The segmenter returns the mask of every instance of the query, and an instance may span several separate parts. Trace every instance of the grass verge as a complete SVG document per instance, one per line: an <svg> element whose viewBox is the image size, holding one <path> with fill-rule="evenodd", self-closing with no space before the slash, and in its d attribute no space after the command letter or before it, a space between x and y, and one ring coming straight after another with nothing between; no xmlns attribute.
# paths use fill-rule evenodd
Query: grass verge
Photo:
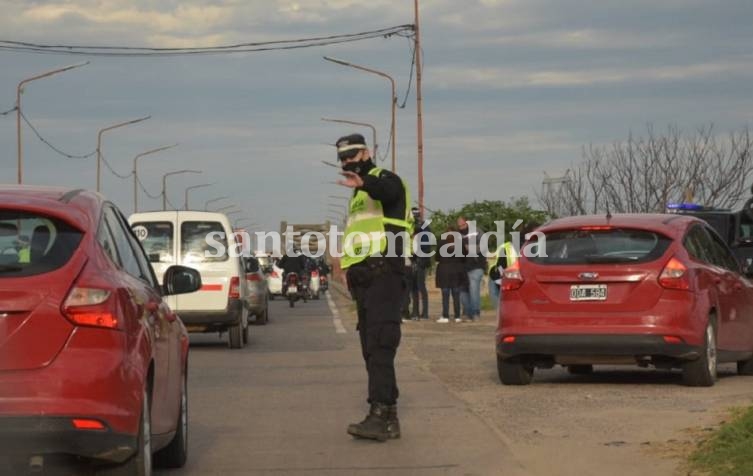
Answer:
<svg viewBox="0 0 753 476"><path fill-rule="evenodd" d="M691 468L712 476L748 476L753 475L753 407L745 409L738 409L733 412L731 421L725 424L710 437L699 444L698 449L690 456L689 463Z"/></svg>

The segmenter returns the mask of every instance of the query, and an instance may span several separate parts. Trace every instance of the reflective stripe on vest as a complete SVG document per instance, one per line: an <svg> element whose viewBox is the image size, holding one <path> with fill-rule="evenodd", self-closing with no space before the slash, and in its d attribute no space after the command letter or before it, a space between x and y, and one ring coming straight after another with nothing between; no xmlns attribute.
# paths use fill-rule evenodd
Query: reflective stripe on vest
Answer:
<svg viewBox="0 0 753 476"><path fill-rule="evenodd" d="M502 255L503 252L506 259L506 267L509 267L516 262L519 256L512 243L509 241L498 247L494 255L492 262L488 266L487 272L489 272L495 267L498 260Z"/></svg>
<svg viewBox="0 0 753 476"><path fill-rule="evenodd" d="M373 199L364 190L358 190L352 198L349 205L349 211L343 243L343 256L340 261L342 270L363 261L368 257L382 255L387 248L387 238L385 225L390 225L398 227L406 233L403 239L404 256L410 256L411 240L410 236L413 225L413 219L410 209L410 196L407 185L403 180L405 196L405 209L404 219L388 218L384 216L383 208L381 202ZM374 167L369 171L369 175L378 177L384 169Z"/></svg>

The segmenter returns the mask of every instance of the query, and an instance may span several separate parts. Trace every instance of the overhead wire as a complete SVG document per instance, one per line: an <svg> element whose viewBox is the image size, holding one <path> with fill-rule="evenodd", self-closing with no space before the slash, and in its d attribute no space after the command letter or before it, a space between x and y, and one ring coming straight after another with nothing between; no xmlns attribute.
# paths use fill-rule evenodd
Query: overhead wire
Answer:
<svg viewBox="0 0 753 476"><path fill-rule="evenodd" d="M215 54L242 53L263 51L296 49L330 45L358 41L380 37L388 38L414 29L413 24L408 24L356 33L318 37L260 42L242 43L209 47L159 48L148 47L112 46L55 45L33 43L10 40L0 40L0 50L46 54L58 54L100 56L135 56L139 57L152 56L208 55Z"/></svg>
<svg viewBox="0 0 753 476"><path fill-rule="evenodd" d="M102 161L112 174L121 179L126 179L130 178L133 174L133 171L126 175L120 174L117 172L115 170L106 159L104 155L100 152L100 156Z"/></svg>
<svg viewBox="0 0 753 476"><path fill-rule="evenodd" d="M49 141L43 137L36 127L32 124L22 111L20 111L20 116L29 127L33 131L37 138L51 149L60 155L72 159L84 159L89 158L95 155L97 151L95 150L87 154L79 155L67 153L54 145Z"/></svg>
<svg viewBox="0 0 753 476"><path fill-rule="evenodd" d="M161 193L157 194L158 195L153 195L149 193L141 180L137 176L137 182L140 188L148 197L152 199L156 199L161 198Z"/></svg>
<svg viewBox="0 0 753 476"><path fill-rule="evenodd" d="M13 112L15 112L18 108L19 107L15 106L14 107L6 111L2 112L0 112L0 116L6 116Z"/></svg>

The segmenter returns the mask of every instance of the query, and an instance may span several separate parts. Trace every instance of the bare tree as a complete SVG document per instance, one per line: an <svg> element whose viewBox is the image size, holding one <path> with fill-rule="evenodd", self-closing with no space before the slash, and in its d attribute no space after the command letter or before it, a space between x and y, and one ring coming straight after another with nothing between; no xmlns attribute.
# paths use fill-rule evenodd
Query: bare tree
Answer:
<svg viewBox="0 0 753 476"><path fill-rule="evenodd" d="M636 137L630 134L625 142L616 142L608 146L584 146L582 161L569 169L557 180L559 187L544 186L537 198L543 208L552 216L564 216L611 211L617 213L663 212L669 202L691 200L710 206L725 208L737 206L748 196L748 187L753 177L753 147L748 126L722 139L714 133L713 125L698 128L694 135L686 136L676 127L670 126L664 134L659 134L649 125L645 137Z"/></svg>

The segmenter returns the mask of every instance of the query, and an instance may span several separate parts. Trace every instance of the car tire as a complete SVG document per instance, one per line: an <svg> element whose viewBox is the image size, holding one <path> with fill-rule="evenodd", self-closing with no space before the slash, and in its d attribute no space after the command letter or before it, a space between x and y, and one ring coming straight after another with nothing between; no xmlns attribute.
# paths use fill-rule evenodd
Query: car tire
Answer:
<svg viewBox="0 0 753 476"><path fill-rule="evenodd" d="M737 373L740 375L750 376L753 375L753 358L737 362Z"/></svg>
<svg viewBox="0 0 753 476"><path fill-rule="evenodd" d="M237 324L233 326L228 329L228 344L231 349L239 349L243 347L243 325L242 321Z"/></svg>
<svg viewBox="0 0 753 476"><path fill-rule="evenodd" d="M580 364L578 365L568 365L567 368L568 372L573 375L589 375L593 373L593 365L587 364Z"/></svg>
<svg viewBox="0 0 753 476"><path fill-rule="evenodd" d="M181 396L179 415L175 436L168 446L157 452L154 456L155 465L161 468L182 468L185 464L187 460L188 450L188 399L187 376L187 369L184 373L182 381Z"/></svg>
<svg viewBox="0 0 753 476"><path fill-rule="evenodd" d="M268 305L263 312L258 315L257 316L255 322L258 325L266 325L268 322Z"/></svg>
<svg viewBox="0 0 753 476"><path fill-rule="evenodd" d="M524 362L517 358L507 359L503 359L497 355L498 376L502 384L507 385L527 385L531 383L534 370L533 366Z"/></svg>
<svg viewBox="0 0 753 476"><path fill-rule="evenodd" d="M709 319L704 334L704 343L701 348L701 354L698 359L683 363L682 373L683 383L688 386L699 387L709 387L714 385L717 373L717 360L716 333L713 319Z"/></svg>
<svg viewBox="0 0 753 476"><path fill-rule="evenodd" d="M150 405L150 395L145 387L142 393L142 402L141 417L139 427L139 432L137 438L137 451L131 458L121 465L102 473L112 476L152 476L152 470L151 422Z"/></svg>

